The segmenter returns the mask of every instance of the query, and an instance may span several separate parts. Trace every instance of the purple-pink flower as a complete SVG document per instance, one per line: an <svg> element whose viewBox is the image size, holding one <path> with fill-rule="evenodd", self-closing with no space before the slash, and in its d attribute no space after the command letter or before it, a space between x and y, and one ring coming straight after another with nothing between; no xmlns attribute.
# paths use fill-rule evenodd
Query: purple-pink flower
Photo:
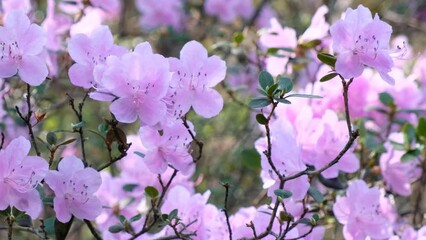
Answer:
<svg viewBox="0 0 426 240"><path fill-rule="evenodd" d="M223 23L230 23L240 16L247 20L251 16L254 11L253 3L252 0L207 0L204 4L204 8L207 14L218 17Z"/></svg>
<svg viewBox="0 0 426 240"><path fill-rule="evenodd" d="M72 65L69 71L69 76L70 80L73 85L85 88L89 88L97 85L94 78L93 71L96 66L99 65L105 64L107 57L113 55L118 56L124 54L127 50L114 44L114 40L112 34L107 26L103 26L94 30L90 37L83 34L77 34L70 39L68 43L68 50L72 58L76 63Z"/></svg>
<svg viewBox="0 0 426 240"><path fill-rule="evenodd" d="M365 239L369 237L373 239L382 239L389 238L392 234L392 225L394 220L393 215L393 209L389 200L384 197L384 192L380 191L378 187L369 188L363 180L356 180L351 182L345 196L338 196L336 202L333 207L333 211L335 216L340 223L344 225L343 232L345 239Z"/></svg>
<svg viewBox="0 0 426 240"><path fill-rule="evenodd" d="M80 219L94 220L101 213L102 207L101 203L97 197L93 195L99 188L102 182L100 174L94 169L89 167L85 168L83 162L75 156L68 156L61 160L58 166L58 171L50 170L45 179L45 181L54 192L55 193L54 204L54 209L56 213L56 217L59 221L64 223L69 221L72 215Z"/></svg>
<svg viewBox="0 0 426 240"><path fill-rule="evenodd" d="M389 47L389 43L392 31L392 27L388 24L380 20L377 14L373 18L369 9L361 5L356 9L347 9L344 19L341 19L331 26L330 31L333 41L333 50L338 53L337 61L335 67L336 71L344 77L348 79L360 76L364 70L365 66L369 66L377 70L382 78L390 84L394 84L394 79L388 74L393 66L393 61L390 55Z"/></svg>
<svg viewBox="0 0 426 240"><path fill-rule="evenodd" d="M38 217L42 210L42 202L39 194L36 188L45 176L48 171L48 165L47 161L40 157L34 156L27 156L30 150L31 146L30 142L22 136L11 141L9 145L4 149L0 150L0 210L4 210L8 207L14 207L22 211L24 211L34 219Z"/></svg>
<svg viewBox="0 0 426 240"><path fill-rule="evenodd" d="M108 58L108 66L103 75L102 80L102 84L107 91L118 98L110 105L110 111L114 114L118 121L126 123L131 123L139 119L142 125L147 125L152 126L163 120L166 115L167 109L166 104L162 99L165 97L169 87L171 77L168 60L158 54L153 54L148 43L138 44L134 52L125 54L121 58L115 57Z"/></svg>
<svg viewBox="0 0 426 240"><path fill-rule="evenodd" d="M165 26L170 26L178 30L182 28L182 24L184 15L183 4L181 0L172 0L174 1L166 0L136 0L136 6L142 14L140 20L140 24L142 28L150 30L158 27Z"/></svg>
<svg viewBox="0 0 426 240"><path fill-rule="evenodd" d="M7 78L18 74L21 79L27 83L34 86L40 85L46 78L48 74L48 70L45 61L41 55L46 43L46 35L43 29L39 26L35 24L31 24L30 20L24 12L20 10L12 10L7 16L4 23L4 26L0 26L0 78Z"/></svg>
<svg viewBox="0 0 426 240"><path fill-rule="evenodd" d="M226 63L217 56L208 57L208 52L198 41L189 41L182 49L180 53L180 59L170 58L170 66L171 70L174 74L170 85L170 89L167 98L168 105L170 114L176 117L180 117L187 113L192 106L195 112L202 117L209 118L216 116L223 109L223 98L217 91L212 88L225 79L226 71Z"/></svg>
<svg viewBox="0 0 426 240"><path fill-rule="evenodd" d="M175 124L167 125L162 129L162 133L161 136L157 129L147 126L141 128L139 132L143 145L147 148L144 159L146 164L150 170L154 173L160 174L165 172L169 164L174 168L180 171L184 174L188 174L193 166L193 162L192 157L189 151L190 144L192 141L191 135L189 134L188 130L182 123L176 122ZM190 130L194 133L193 129Z"/></svg>

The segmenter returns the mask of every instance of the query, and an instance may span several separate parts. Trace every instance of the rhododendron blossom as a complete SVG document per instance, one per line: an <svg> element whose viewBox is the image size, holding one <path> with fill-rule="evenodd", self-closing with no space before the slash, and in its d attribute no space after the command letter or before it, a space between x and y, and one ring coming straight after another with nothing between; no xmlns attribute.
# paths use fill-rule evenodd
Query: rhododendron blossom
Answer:
<svg viewBox="0 0 426 240"><path fill-rule="evenodd" d="M346 239L365 239L366 237L370 237L374 239L382 239L390 237L392 233L392 218L387 217L388 213L390 202L384 198L383 193L377 187L369 188L365 182L361 180L356 180L349 184L345 197L339 196L334 204L333 209L335 216L340 223L344 225L343 233Z"/></svg>
<svg viewBox="0 0 426 240"><path fill-rule="evenodd" d="M248 19L254 11L252 0L206 0L204 4L204 8L207 14L218 17L223 23L230 23L236 19L239 15L245 19Z"/></svg>
<svg viewBox="0 0 426 240"><path fill-rule="evenodd" d="M39 193L36 188L48 172L48 165L47 161L40 157L34 156L27 156L30 150L31 146L30 142L22 136L11 141L5 149L0 150L0 210L4 210L8 207L14 207L22 211L24 211L34 219L38 217L42 210L42 202Z"/></svg>
<svg viewBox="0 0 426 240"><path fill-rule="evenodd" d="M139 132L142 142L147 149L144 159L146 164L151 171L158 174L165 172L169 164L174 168L180 171L184 174L188 173L193 163L192 157L189 151L189 146L192 141L191 135L189 133L187 128L181 123L177 122L176 124L165 126L162 130L162 135L155 129L151 127L142 127ZM191 131L194 132L192 127Z"/></svg>
<svg viewBox="0 0 426 240"><path fill-rule="evenodd" d="M373 18L369 9L361 5L356 10L348 9L345 14L344 19L338 21L330 27L330 31L333 41L333 48L335 52L339 53L335 67L337 72L347 79L357 77L361 75L366 65L376 69L384 80L390 84L394 84L394 80L389 74L393 65L393 61L389 54L389 43L392 31L392 27L381 20L377 14Z"/></svg>
<svg viewBox="0 0 426 240"><path fill-rule="evenodd" d="M169 104L169 110L171 114L177 117L183 116L192 106L195 112L201 116L207 118L215 117L222 109L223 105L223 98L217 91L212 88L225 79L226 71L226 63L217 56L208 57L207 50L198 42L192 41L185 44L180 53L180 59L170 58L170 69L174 74L170 85L170 89L167 98Z"/></svg>
<svg viewBox="0 0 426 240"><path fill-rule="evenodd" d="M101 213L102 207L101 203L97 197L93 195L99 188L101 184L101 175L94 169L89 167L85 168L83 162L75 156L69 156L64 158L59 163L57 171L50 170L45 179L45 181L54 192L55 194L54 203L54 207L56 214L56 218L61 222L65 223L69 221L72 215L81 219L94 220Z"/></svg>
<svg viewBox="0 0 426 240"><path fill-rule="evenodd" d="M152 126L163 120L166 115L167 110L166 103L162 100L166 95L169 85L171 77L168 61L162 56L158 54L154 54L148 51L140 50L138 46L134 52L125 54L121 58L113 57L109 59L110 63L104 73L102 79L102 83L106 90L118 98L110 105L110 111L114 114L118 121L126 123L131 123L135 121L139 118L141 124Z"/></svg>
<svg viewBox="0 0 426 240"><path fill-rule="evenodd" d="M0 78L7 78L18 74L20 78L28 84L36 86L41 84L46 78L48 74L48 70L45 61L41 55L46 43L46 35L43 29L39 26L31 23L29 19L23 11L19 10L12 10L7 16L4 23L4 26L0 26Z"/></svg>
<svg viewBox="0 0 426 240"><path fill-rule="evenodd" d="M276 167L280 175L287 177L299 172L303 171L307 168L303 163L300 157L300 147L297 145L293 129L289 122L283 119L278 119L271 126L271 132L276 134L271 135L271 142L272 154L271 158L273 163ZM267 142L266 138L258 139L255 144L256 149L261 156L261 165L262 167L261 176L264 183L263 187L268 189L268 195L273 198L275 198L274 190L276 190L279 186L279 179L273 169L270 165L268 160L264 153L267 149ZM284 185L284 189L292 192L292 198L296 200L301 200L308 190L310 185L307 176L302 176L289 181Z"/></svg>
<svg viewBox="0 0 426 240"><path fill-rule="evenodd" d="M137 9L142 13L140 20L140 24L142 28L150 30L157 27L164 26L171 26L177 30L181 29L183 18L183 5L182 0L175 0L171 1L167 0L137 0L136 5Z"/></svg>
<svg viewBox="0 0 426 240"><path fill-rule="evenodd" d="M102 26L93 32L90 37L83 34L77 34L70 39L68 43L68 50L71 56L76 63L72 65L69 71L69 75L71 83L77 86L85 88L89 88L97 85L93 75L93 71L96 66L105 63L108 56L115 55L121 55L125 53L125 49L114 44L113 36L107 26Z"/></svg>
<svg viewBox="0 0 426 240"><path fill-rule="evenodd" d="M419 163L416 159L408 162L402 162L401 159L405 152L400 150L393 149L391 143L386 143L385 145L387 152L382 154L380 160L380 166L383 177L385 182L389 187L393 191L398 194L405 196L409 196L411 193L411 183L420 177L421 173L421 169L419 167ZM393 133L390 137L391 141L403 143L403 137L402 133Z"/></svg>

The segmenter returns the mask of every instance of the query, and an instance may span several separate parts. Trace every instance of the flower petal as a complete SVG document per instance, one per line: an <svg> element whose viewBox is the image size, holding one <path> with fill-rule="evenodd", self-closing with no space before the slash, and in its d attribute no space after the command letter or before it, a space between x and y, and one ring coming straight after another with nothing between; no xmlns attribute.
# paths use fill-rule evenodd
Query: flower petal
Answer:
<svg viewBox="0 0 426 240"><path fill-rule="evenodd" d="M43 58L36 56L26 55L25 54L19 64L18 70L18 74L21 78L24 81L29 84L33 86L37 86L41 84L46 78L48 74L48 69L46 64Z"/></svg>
<svg viewBox="0 0 426 240"><path fill-rule="evenodd" d="M216 116L222 110L223 106L223 99L222 97L216 90L212 89L206 89L203 91L197 91L194 98L197 101L194 101L192 105L196 113L206 118L210 118Z"/></svg>

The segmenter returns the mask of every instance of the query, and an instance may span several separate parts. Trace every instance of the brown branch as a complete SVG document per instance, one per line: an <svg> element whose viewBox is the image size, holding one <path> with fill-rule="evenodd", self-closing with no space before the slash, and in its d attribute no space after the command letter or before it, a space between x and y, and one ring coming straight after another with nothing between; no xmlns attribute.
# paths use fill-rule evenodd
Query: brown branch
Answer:
<svg viewBox="0 0 426 240"><path fill-rule="evenodd" d="M1 134L1 139L0 146L0 150L3 149L4 142L5 138L5 135L2 131Z"/></svg>
<svg viewBox="0 0 426 240"><path fill-rule="evenodd" d="M33 113L33 112L31 109L31 87L28 83L27 86L27 93L26 100L28 111L26 116L23 116L18 107L19 106L15 106L16 111L20 118L24 121L28 128L28 131L30 136L30 140L32 144L37 155L38 156L40 156L41 155L37 144L35 140L35 138L33 130L33 126L31 123L31 117Z"/></svg>
<svg viewBox="0 0 426 240"><path fill-rule="evenodd" d="M85 219L84 221L88 227L90 231L94 238L98 240L102 240L102 237L100 236L95 228L90 221Z"/></svg>
<svg viewBox="0 0 426 240"><path fill-rule="evenodd" d="M133 143L128 143L128 149L124 151L122 151L120 155L116 157L111 159L111 161L98 168L98 171L101 171L107 168L112 165L116 162L120 160L126 156L127 156L127 151L130 147L132 144Z"/></svg>
<svg viewBox="0 0 426 240"><path fill-rule="evenodd" d="M341 77L343 86L343 94L344 100L346 121L348 130L349 137L348 141L344 147L339 153L333 160L323 167L315 171L308 171L308 169L302 171L288 177L284 177L279 174L278 170L274 169L274 167L271 156L271 146L270 135L269 122L272 115L276 106L274 104L270 114L267 119L267 123L265 124L266 132L268 140L268 149L265 154L268 158L268 161L271 166L280 179L280 184L279 189L283 189L285 182L294 179L303 175L308 175L311 177L315 176L321 173L336 164L351 147L354 142L359 135L359 131L357 130L353 131L350 117L348 93L349 87L353 80L352 78L347 82L339 75ZM270 221L265 231L258 235L255 239L261 239L265 237L270 234L272 229L277 212L280 201L279 203L278 197L276 201L271 216ZM286 232L284 232L285 237Z"/></svg>
<svg viewBox="0 0 426 240"><path fill-rule="evenodd" d="M89 95L87 91L86 93L81 102L81 103L78 104L78 109L75 105L75 101L73 97L71 97L67 92L66 95L68 96L69 100L69 104L74 112L76 116L78 119L79 123L82 123L83 121L83 112L84 104ZM79 128L73 130L79 133L81 146L82 152L82 160L86 168L88 165L88 163L86 158L85 145L85 141L84 136L83 127L79 127Z"/></svg>
<svg viewBox="0 0 426 240"><path fill-rule="evenodd" d="M149 231L156 224L159 219L158 210L160 209L163 202L165 196L174 178L176 177L178 170L175 169L172 174L172 175L169 180L165 186L162 186L162 189L160 197L159 196L158 201L154 202L153 203L145 219L142 230L132 236L129 240L133 240L136 239L143 234ZM148 223L152 215L154 218L151 223Z"/></svg>
<svg viewBox="0 0 426 240"><path fill-rule="evenodd" d="M196 138L194 134L191 130L186 118L186 116L185 115L182 119L184 125L187 129L191 137L198 147L198 156L192 161L195 163L200 160L202 156L203 148L204 144Z"/></svg>
<svg viewBox="0 0 426 240"><path fill-rule="evenodd" d="M221 185L225 188L225 195L224 204L224 208L221 210L224 212L228 229L229 235L229 239L232 240L232 230L229 218L228 209L228 205L227 207L229 192L229 187L230 187L228 183L225 183Z"/></svg>

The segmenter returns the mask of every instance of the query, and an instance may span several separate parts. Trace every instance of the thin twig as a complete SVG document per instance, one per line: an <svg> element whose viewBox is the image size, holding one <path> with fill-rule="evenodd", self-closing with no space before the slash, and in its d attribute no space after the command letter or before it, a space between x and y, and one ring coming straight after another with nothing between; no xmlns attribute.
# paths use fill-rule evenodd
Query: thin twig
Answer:
<svg viewBox="0 0 426 240"><path fill-rule="evenodd" d="M39 156L41 155L36 142L33 130L33 126L31 123L31 119L33 112L31 109L31 87L28 83L27 85L27 93L26 100L28 111L26 116L23 116L18 107L19 106L15 106L16 111L20 118L24 121L28 128L28 130L30 137L31 142L38 157Z"/></svg>
<svg viewBox="0 0 426 240"><path fill-rule="evenodd" d="M156 203L152 205L145 219L142 230L132 236L129 240L133 240L136 239L143 234L149 231L157 222L159 218L158 213L157 213L159 208L160 209L167 191L169 188L173 180L176 176L178 172L179 171L175 169L172 174L172 175L169 180L166 184L162 189L161 194ZM150 219L152 215L154 218L151 223L147 223L151 220Z"/></svg>
<svg viewBox="0 0 426 240"><path fill-rule="evenodd" d="M225 195L224 204L224 208L221 210L224 212L227 224L229 235L229 239L232 240L232 230L229 218L228 209L228 205L227 207L229 192L229 187L230 187L228 183L225 183L221 185L225 188Z"/></svg>
<svg viewBox="0 0 426 240"><path fill-rule="evenodd" d="M102 238L98 233L94 226L93 225L90 221L85 219L84 221L88 227L90 231L94 238L98 240L102 240Z"/></svg>
<svg viewBox="0 0 426 240"><path fill-rule="evenodd" d="M83 96L82 102L78 104L78 109L75 105L75 101L73 97L71 97L67 92L66 95L67 95L69 99L69 103L71 107L78 119L79 123L82 123L83 121L83 112L84 104L89 95L89 94L87 91L84 97ZM87 168L88 164L86 157L85 146L85 141L84 136L83 127L80 127L74 130L79 133L81 146L82 152L82 160L85 166L86 166Z"/></svg>
<svg viewBox="0 0 426 240"><path fill-rule="evenodd" d="M1 139L0 146L0 150L3 149L4 142L5 138L5 135L2 131L1 134Z"/></svg>
<svg viewBox="0 0 426 240"><path fill-rule="evenodd" d="M111 161L98 168L98 171L101 171L107 168L112 165L116 162L120 160L126 156L127 156L127 151L130 147L133 144L131 143L126 144L128 145L128 149L124 151L122 151L120 155L116 157L111 159Z"/></svg>
<svg viewBox="0 0 426 240"><path fill-rule="evenodd" d="M184 125L187 129L191 137L198 147L198 155L194 161L193 161L194 163L200 160L202 156L203 148L204 144L196 138L189 125L186 119L186 117L185 115L182 119Z"/></svg>

